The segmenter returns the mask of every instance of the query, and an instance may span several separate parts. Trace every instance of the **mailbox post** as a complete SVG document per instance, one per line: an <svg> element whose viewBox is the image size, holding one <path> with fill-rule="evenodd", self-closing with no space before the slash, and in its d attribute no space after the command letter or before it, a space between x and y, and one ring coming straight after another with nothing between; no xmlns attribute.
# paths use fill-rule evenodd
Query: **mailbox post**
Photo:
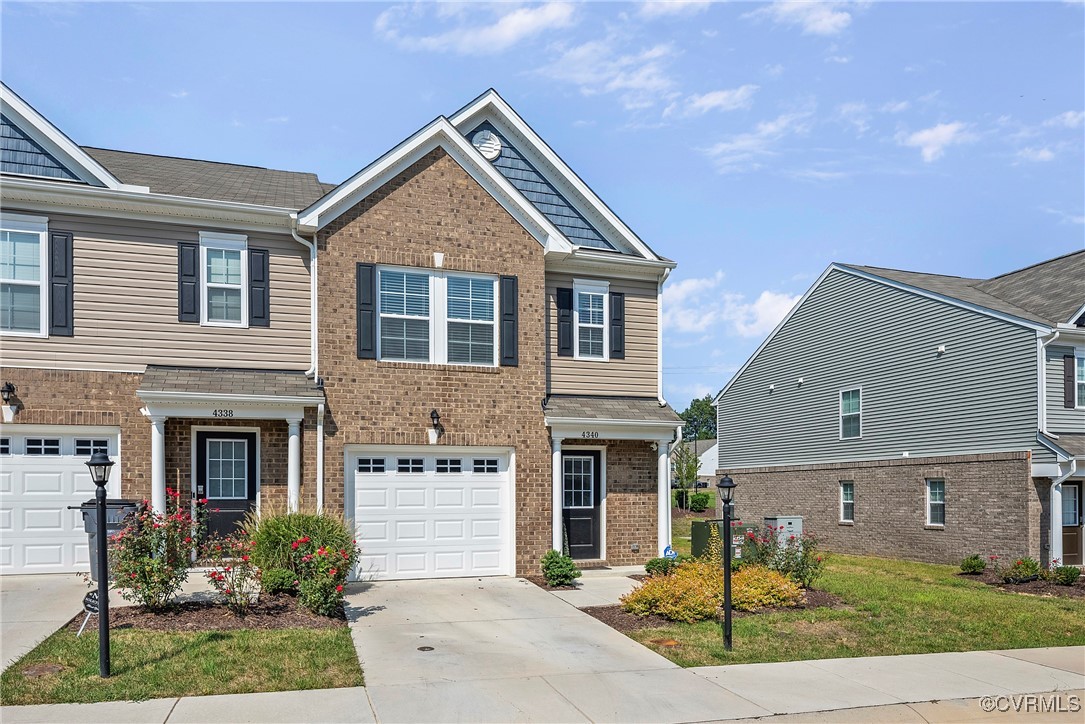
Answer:
<svg viewBox="0 0 1085 724"><path fill-rule="evenodd" d="M96 506L98 577L98 589L97 593L99 636L99 656L100 676L107 679L110 675L109 610L108 590L109 586L108 545L106 498L106 490L111 468L115 464L104 451L99 450L94 452L86 464L96 488L95 494Z"/></svg>

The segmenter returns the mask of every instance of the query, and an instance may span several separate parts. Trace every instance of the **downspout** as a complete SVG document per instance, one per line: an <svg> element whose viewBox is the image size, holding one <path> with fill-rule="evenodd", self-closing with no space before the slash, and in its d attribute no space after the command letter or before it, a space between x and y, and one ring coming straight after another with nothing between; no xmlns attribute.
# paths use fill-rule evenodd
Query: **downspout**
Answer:
<svg viewBox="0 0 1085 724"><path fill-rule="evenodd" d="M316 476L317 483L316 488L317 513L322 513L324 508L324 431L325 403L322 402L318 404L317 417L317 445Z"/></svg>
<svg viewBox="0 0 1085 724"><path fill-rule="evenodd" d="M663 393L663 337L662 288L672 269L666 267L657 284L657 399L661 407L666 406L667 402Z"/></svg>
<svg viewBox="0 0 1085 724"><path fill-rule="evenodd" d="M1051 561L1058 559L1062 564L1063 560L1062 539L1062 495L1061 484L1075 473L1077 469L1077 458L1071 458L1069 462L1069 468L1067 472L1052 479L1049 496L1050 519L1049 528L1049 568L1053 567Z"/></svg>
<svg viewBox="0 0 1085 724"><path fill-rule="evenodd" d="M314 234L313 241L306 240L297 233L297 214L292 212L290 232L295 240L309 249L310 255L310 345L310 366L305 373L307 377L317 378L318 362L317 328L318 320L318 307L317 302L318 278L316 244L316 238Z"/></svg>
<svg viewBox="0 0 1085 724"><path fill-rule="evenodd" d="M1050 434L1047 429L1046 358L1046 350L1047 346L1057 340L1060 335L1060 331L1055 331L1051 337L1045 341L1038 337L1038 382L1038 429L1045 434Z"/></svg>

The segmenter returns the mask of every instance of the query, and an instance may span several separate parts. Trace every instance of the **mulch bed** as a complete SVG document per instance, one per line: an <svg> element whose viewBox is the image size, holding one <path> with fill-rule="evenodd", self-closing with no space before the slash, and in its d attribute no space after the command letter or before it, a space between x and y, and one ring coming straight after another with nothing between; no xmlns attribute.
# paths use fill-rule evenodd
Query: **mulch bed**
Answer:
<svg viewBox="0 0 1085 724"><path fill-rule="evenodd" d="M335 618L316 615L299 606L295 598L287 595L272 596L262 595L245 616L239 618L221 602L195 601L180 602L161 612L153 612L141 606L125 606L110 608L110 629L139 629L169 632L222 631L248 629L269 630L295 628L325 629L347 626L346 617L342 612ZM77 632L86 614L80 613L66 625L69 630ZM97 616L92 614L86 630L94 632L97 626Z"/></svg>
<svg viewBox="0 0 1085 724"><path fill-rule="evenodd" d="M1021 594L1054 597L1077 598L1085 598L1085 574L1079 577L1073 586L1066 586L1042 579L1016 584L1003 582L993 570L989 568L979 574L972 574L958 573L961 577L978 581L997 588L1004 591Z"/></svg>
<svg viewBox="0 0 1085 724"><path fill-rule="evenodd" d="M658 628L674 625L674 622L657 615L642 616L627 612L619 605L584 607L579 609L622 633L629 633L645 629ZM815 589L806 589L802 604L791 607L777 607L761 609L756 611L733 611L733 618L739 618L781 612L811 609L826 607L831 608L846 608L841 599L833 594Z"/></svg>
<svg viewBox="0 0 1085 724"><path fill-rule="evenodd" d="M548 584L543 576L539 575L527 575L524 578L542 589L550 591L571 590L575 590L579 587L575 584L556 586L552 586Z"/></svg>

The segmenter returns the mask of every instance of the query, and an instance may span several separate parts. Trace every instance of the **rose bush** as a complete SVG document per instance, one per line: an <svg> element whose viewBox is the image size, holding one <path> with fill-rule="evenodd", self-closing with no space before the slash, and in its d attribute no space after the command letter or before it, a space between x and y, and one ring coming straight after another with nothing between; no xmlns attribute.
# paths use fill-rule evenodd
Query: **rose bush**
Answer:
<svg viewBox="0 0 1085 724"><path fill-rule="evenodd" d="M226 599L228 607L236 614L241 615L245 614L260 590L261 572L252 561L252 552L256 542L243 530L235 534L224 538L215 537L207 540L202 549L203 561L210 569L205 574L212 587Z"/></svg>
<svg viewBox="0 0 1085 724"><path fill-rule="evenodd" d="M804 532L801 536L789 535L785 536L782 528L769 525L762 530L747 532L742 551L742 561L746 564L759 565L787 576L804 588L809 588L822 573L824 561L823 556L818 550L818 540L812 533Z"/></svg>

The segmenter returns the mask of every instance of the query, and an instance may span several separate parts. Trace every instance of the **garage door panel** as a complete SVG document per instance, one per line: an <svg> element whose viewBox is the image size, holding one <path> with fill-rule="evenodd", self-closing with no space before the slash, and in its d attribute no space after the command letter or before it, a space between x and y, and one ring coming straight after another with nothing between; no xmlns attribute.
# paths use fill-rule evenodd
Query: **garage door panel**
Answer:
<svg viewBox="0 0 1085 724"><path fill-rule="evenodd" d="M21 492L25 495L51 495L60 496L64 494L64 474L57 472L25 472L22 477L23 482Z"/></svg>
<svg viewBox="0 0 1085 724"><path fill-rule="evenodd" d="M47 544L31 544L23 546L22 564L25 569L58 568L64 565L64 543L49 543Z"/></svg>
<svg viewBox="0 0 1085 724"><path fill-rule="evenodd" d="M0 472L0 495L4 495L13 493L13 473L8 471ZM13 463L9 461L5 461L5 467Z"/></svg>
<svg viewBox="0 0 1085 724"><path fill-rule="evenodd" d="M43 532L64 532L65 528L63 524L64 513L62 509L46 507L40 508L23 508L23 529L28 533L33 534Z"/></svg>
<svg viewBox="0 0 1085 724"><path fill-rule="evenodd" d="M74 489L76 493L84 494L90 497L94 496L96 487L88 472L77 472L73 476Z"/></svg>
<svg viewBox="0 0 1085 724"><path fill-rule="evenodd" d="M367 450L349 458L346 464L353 477L355 490L354 517L361 554L359 567L361 575L382 578L418 578L509 574L511 570L511 541L504 538L511 535L511 483L506 455L487 450L481 453L467 449L444 449L439 451ZM392 460L401 457L423 460L423 472L401 473L391 470L381 473L365 473L366 465L358 466L358 458L381 458ZM464 473L437 472L437 458L443 459L460 457ZM472 473L475 457L499 460L497 473Z"/></svg>
<svg viewBox="0 0 1085 724"><path fill-rule="evenodd" d="M8 507L0 509L0 532L6 533L14 531L14 511Z"/></svg>

